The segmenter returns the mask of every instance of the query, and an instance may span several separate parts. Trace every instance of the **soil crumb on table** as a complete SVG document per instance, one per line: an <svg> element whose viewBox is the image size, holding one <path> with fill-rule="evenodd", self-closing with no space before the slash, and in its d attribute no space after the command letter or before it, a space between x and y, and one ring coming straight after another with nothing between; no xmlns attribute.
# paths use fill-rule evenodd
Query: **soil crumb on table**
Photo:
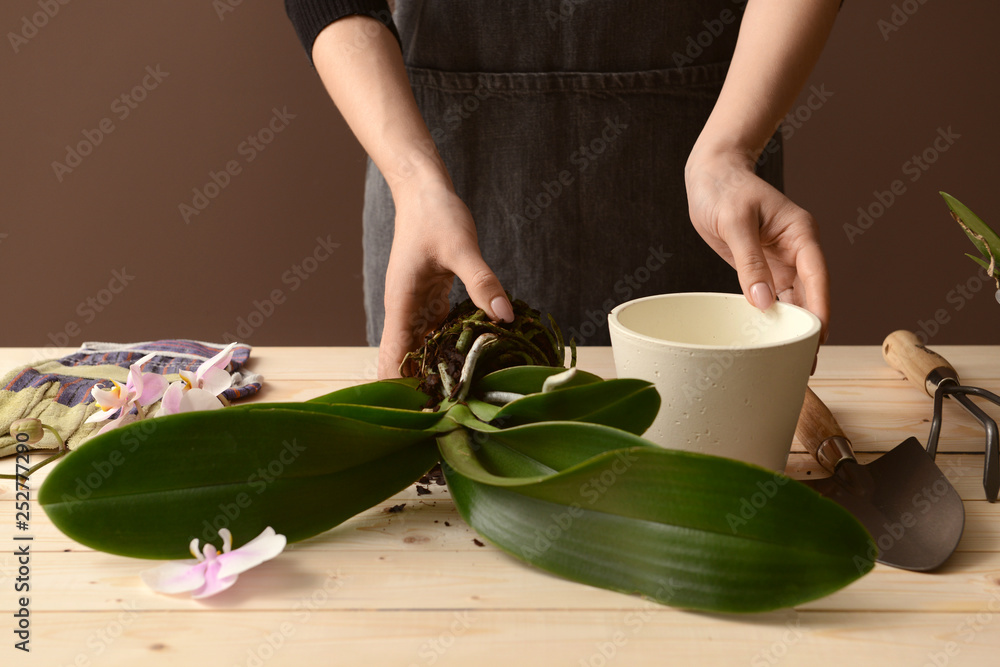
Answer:
<svg viewBox="0 0 1000 667"><path fill-rule="evenodd" d="M440 463L439 463L417 481L421 484L428 485L435 484L439 486L445 486L446 483Z"/></svg>

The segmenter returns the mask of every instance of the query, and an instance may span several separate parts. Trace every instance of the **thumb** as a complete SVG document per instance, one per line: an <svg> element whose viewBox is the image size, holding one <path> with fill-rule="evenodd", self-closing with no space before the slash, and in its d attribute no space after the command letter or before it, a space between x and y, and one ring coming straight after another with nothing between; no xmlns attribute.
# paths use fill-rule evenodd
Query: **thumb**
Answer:
<svg viewBox="0 0 1000 667"><path fill-rule="evenodd" d="M513 310L509 300L498 278L486 263L481 254L477 253L467 255L460 261L452 269L465 286L471 299L476 306L484 310L491 320L496 321L512 322L514 318Z"/></svg>
<svg viewBox="0 0 1000 667"><path fill-rule="evenodd" d="M755 225L738 225L727 242L733 257L733 264L737 271L742 292L751 304L762 310L767 310L775 301L774 281L760 242L759 228Z"/></svg>

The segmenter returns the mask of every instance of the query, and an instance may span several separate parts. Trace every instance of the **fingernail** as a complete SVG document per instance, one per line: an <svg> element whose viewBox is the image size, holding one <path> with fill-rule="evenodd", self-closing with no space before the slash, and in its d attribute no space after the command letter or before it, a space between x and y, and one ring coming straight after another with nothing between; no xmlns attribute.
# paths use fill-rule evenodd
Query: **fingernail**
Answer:
<svg viewBox="0 0 1000 667"><path fill-rule="evenodd" d="M506 322L512 322L514 318L512 307L506 298L499 296L493 299L490 304L495 316L500 320Z"/></svg>
<svg viewBox="0 0 1000 667"><path fill-rule="evenodd" d="M750 291L751 298L754 304L761 310L767 310L774 302L774 297L768 285L763 282L758 282L751 286Z"/></svg>

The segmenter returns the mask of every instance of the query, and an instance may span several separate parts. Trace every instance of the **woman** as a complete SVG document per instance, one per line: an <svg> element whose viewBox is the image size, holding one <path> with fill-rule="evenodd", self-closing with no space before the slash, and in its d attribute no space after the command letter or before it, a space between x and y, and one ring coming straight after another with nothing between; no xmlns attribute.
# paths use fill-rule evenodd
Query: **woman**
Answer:
<svg viewBox="0 0 1000 667"><path fill-rule="evenodd" d="M772 137L820 53L839 7L836 1L752 0L689 1L555 0L542 1L400 0L390 16L386 4L373 0L286 0L286 8L330 95L370 157L365 200L365 290L369 343L380 340L379 377L397 376L400 361L446 313L448 301L468 296L494 320L512 319L504 289L554 317L581 344L607 344L606 313L614 304L644 295L672 291L735 291L737 284L750 302L764 310L777 298L808 307L828 326L828 279L814 219L780 192L780 144Z"/></svg>

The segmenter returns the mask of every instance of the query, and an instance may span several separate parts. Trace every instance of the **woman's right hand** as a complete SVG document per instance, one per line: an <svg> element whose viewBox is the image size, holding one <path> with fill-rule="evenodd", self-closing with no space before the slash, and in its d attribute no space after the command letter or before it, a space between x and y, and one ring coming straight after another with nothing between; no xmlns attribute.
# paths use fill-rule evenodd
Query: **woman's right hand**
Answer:
<svg viewBox="0 0 1000 667"><path fill-rule="evenodd" d="M482 258L471 213L457 195L411 91L399 45L385 25L370 17L354 15L339 19L325 28L317 37L312 50L314 64L337 107L388 183L396 208L395 229L385 283L385 320L379 351L378 378L398 377L400 364L407 353L419 346L425 334L441 323L449 310L448 295L455 275L464 283L473 302L493 320L513 321L513 310L498 279Z"/></svg>
<svg viewBox="0 0 1000 667"><path fill-rule="evenodd" d="M425 335L443 321L449 310L449 294L455 275L464 284L473 302L493 320L513 321L513 311L500 282L481 255L474 222L468 208L454 192L449 183L422 183L408 183L393 190L397 210L394 235L385 282L385 319L378 357L378 375L380 379L398 377L401 363L406 354L420 345Z"/></svg>

